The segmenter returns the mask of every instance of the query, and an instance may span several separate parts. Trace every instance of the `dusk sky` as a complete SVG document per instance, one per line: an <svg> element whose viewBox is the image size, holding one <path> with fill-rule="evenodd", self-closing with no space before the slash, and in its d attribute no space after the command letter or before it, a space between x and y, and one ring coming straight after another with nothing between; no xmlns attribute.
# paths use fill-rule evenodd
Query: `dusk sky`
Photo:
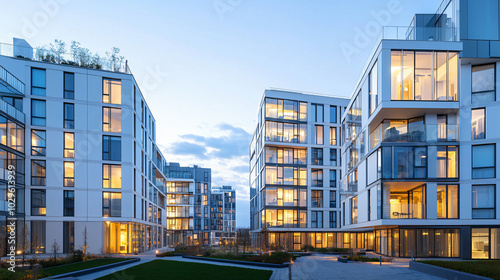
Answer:
<svg viewBox="0 0 500 280"><path fill-rule="evenodd" d="M231 0L163 1L81 1L72 0L8 1L0 0L0 42L12 44L12 37L24 38L34 47L47 45L57 38L69 44L74 39L90 50L102 55L113 47L119 47L126 58L156 120L157 128L157 142L169 162L179 162L183 165L198 165L212 168L212 185L231 185L237 188L237 227L249 227L248 147L257 119L257 110L264 90L273 87L349 97L383 25L396 26L408 26L415 13L436 12L441 0L412 0L308 1Z"/></svg>

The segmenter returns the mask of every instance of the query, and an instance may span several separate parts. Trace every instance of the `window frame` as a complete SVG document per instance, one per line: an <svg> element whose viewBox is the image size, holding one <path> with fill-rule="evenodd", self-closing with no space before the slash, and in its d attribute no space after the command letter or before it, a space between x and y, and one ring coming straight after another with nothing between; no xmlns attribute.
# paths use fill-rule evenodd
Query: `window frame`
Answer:
<svg viewBox="0 0 500 280"><path fill-rule="evenodd" d="M31 106L30 110L31 124L33 126L42 126L42 127L46 126L47 111L46 110L46 100L40 99L31 99L30 106ZM34 114L34 110L33 112L34 107L34 103L44 104L43 105L44 116L42 117ZM35 124L34 120L41 121L39 122L44 124Z"/></svg>
<svg viewBox="0 0 500 280"><path fill-rule="evenodd" d="M46 160L36 159L32 159L30 163L31 177L31 185L34 186L46 186ZM43 176L34 176L34 165L32 165L36 162L43 162L43 165L39 164L37 165L43 167ZM33 179L38 179L40 183L35 183L33 182L38 182Z"/></svg>
<svg viewBox="0 0 500 280"><path fill-rule="evenodd" d="M486 144L471 145L471 178L474 179L483 179L496 178L496 168L497 164L496 163L497 160L496 155L496 143L484 143ZM492 167L474 167L474 147L481 146L489 146L489 145L493 146L494 166ZM494 173L492 177L480 177L478 178L474 177L474 170L477 169L485 169L488 168L493 168L493 173Z"/></svg>
<svg viewBox="0 0 500 280"><path fill-rule="evenodd" d="M30 212L31 216L46 216L46 208L47 210L46 201L46 190L44 189L31 189L30 194ZM41 196L40 198L36 198L41 200L41 204L43 205L36 205L38 206L34 207L33 199L34 197L33 193L35 192L39 192ZM43 214L34 214L35 210L34 212L33 209L45 209L45 213ZM43 212L39 210L38 210L38 212Z"/></svg>
<svg viewBox="0 0 500 280"><path fill-rule="evenodd" d="M476 108L471 108L471 140L475 140L486 139L487 136L486 135L487 132L486 127L487 120L485 119L487 118L486 107L474 107ZM472 112L476 110L483 110L484 121L483 125L484 129L484 137L480 138L474 138L472 134L473 133L472 128Z"/></svg>
<svg viewBox="0 0 500 280"><path fill-rule="evenodd" d="M116 133L120 133L122 132L121 125L121 108L105 106L103 106L102 109L102 131L105 132ZM118 110L120 113L120 127L119 131L114 131L111 120L112 118L112 111L114 110ZM105 122L105 115L108 119L108 122ZM105 113L106 110L108 110L108 114ZM135 124L135 118L134 120L134 126ZM108 126L107 127L107 128L104 127Z"/></svg>
<svg viewBox="0 0 500 280"><path fill-rule="evenodd" d="M442 186L446 187L445 188L446 198L445 196L446 208L446 217L437 217L437 219L447 219L445 220L454 219L460 219L460 185L458 184L439 184L438 182L437 187ZM449 191L449 186L457 186L457 203L456 201L457 209L457 217L455 218L450 218L449 207L449 195L448 197ZM437 192L436 195L437 197Z"/></svg>
<svg viewBox="0 0 500 280"><path fill-rule="evenodd" d="M36 96L46 96L47 80L47 73L46 69L34 67L31 67L30 76L30 86L31 86L30 90L30 94ZM40 70L44 72L45 74L45 87L33 86L33 70ZM39 89L43 89L44 90L44 94L42 95L37 94L33 94L33 88Z"/></svg>
<svg viewBox="0 0 500 280"><path fill-rule="evenodd" d="M63 134L63 157L66 158L75 158L75 134L74 132L70 132L64 131ZM72 135L73 137L73 142L72 148L66 146L66 135ZM72 150L72 155L71 153Z"/></svg>
<svg viewBox="0 0 500 280"><path fill-rule="evenodd" d="M75 127L75 104L73 103L68 103L64 102L63 105L63 128L68 129L74 129ZM69 110L70 107L72 107L72 114L71 118L67 118L67 114Z"/></svg>
<svg viewBox="0 0 500 280"><path fill-rule="evenodd" d="M497 192L496 187L498 185L494 184L472 184L471 187L471 219L496 219L497 215L496 216L497 201L496 196ZM494 197L493 201L494 203L493 208L475 208L473 207L474 203L472 192L474 191L474 187L477 186L492 186L493 188ZM473 215L475 209L493 209L493 216L492 218L486 217L488 218L474 218Z"/></svg>
<svg viewBox="0 0 500 280"><path fill-rule="evenodd" d="M65 99L69 99L74 100L75 86L75 73L71 72L63 72L63 98ZM73 77L73 84L72 86L73 90L68 90L66 87L66 75L72 75ZM70 96L66 94L70 94L71 92L71 96Z"/></svg>
<svg viewBox="0 0 500 280"><path fill-rule="evenodd" d="M63 193L63 216L68 217L74 217L75 205L75 195L74 190L64 190ZM72 197L67 196L67 194L69 194L72 193ZM69 202L71 201L72 203Z"/></svg>
<svg viewBox="0 0 500 280"><path fill-rule="evenodd" d="M32 129L31 130L31 152L31 156L46 156L46 137L47 135L46 130ZM45 134L43 140L43 141L45 145L43 146L37 146L32 144L36 142L33 140L33 136L35 131L38 132L42 132ZM43 154L35 151L36 149L40 149L43 150ZM37 134L35 133L35 135L39 135ZM38 154L34 154L34 152L36 153Z"/></svg>
<svg viewBox="0 0 500 280"><path fill-rule="evenodd" d="M474 72L473 69L474 67L478 67L490 65L493 65L493 70L494 74L493 75L494 79L493 84L493 101L497 101L496 95L496 91L497 85L496 87L497 74L496 63L494 62L492 63L485 63L481 64L471 65L471 90L471 104L475 104L473 102L473 97L475 94L479 94L489 92L491 92L491 90L481 91L474 92L473 89L473 80L472 76Z"/></svg>
<svg viewBox="0 0 500 280"><path fill-rule="evenodd" d="M102 135L102 160L109 161L121 161L121 155L122 153L121 148L122 150L121 136L106 135ZM119 142L120 144L119 154L115 159L112 154L112 138L116 138L120 140ZM106 136L108 138L107 142L108 142L107 148L105 144L105 140Z"/></svg>
<svg viewBox="0 0 500 280"><path fill-rule="evenodd" d="M66 187L74 187L75 185L75 162L73 161L63 161L63 186ZM67 176L66 168L66 164L69 163L73 165L73 176L71 177Z"/></svg>

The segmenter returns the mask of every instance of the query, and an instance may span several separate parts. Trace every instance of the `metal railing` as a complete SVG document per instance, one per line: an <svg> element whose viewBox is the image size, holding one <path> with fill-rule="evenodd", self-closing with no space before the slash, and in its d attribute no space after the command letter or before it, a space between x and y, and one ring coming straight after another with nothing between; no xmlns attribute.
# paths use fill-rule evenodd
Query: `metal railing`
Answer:
<svg viewBox="0 0 500 280"><path fill-rule="evenodd" d="M6 82L16 90L22 94L26 93L25 92L25 84L7 70L4 67L0 66L0 79L4 80Z"/></svg>
<svg viewBox="0 0 500 280"><path fill-rule="evenodd" d="M380 124L370 135L370 149L382 142L427 142L450 141L458 141L459 133L458 135L459 125L429 124L423 124L419 125L414 125L401 131L400 131L394 127L389 127L384 130Z"/></svg>
<svg viewBox="0 0 500 280"><path fill-rule="evenodd" d="M52 50L40 48L33 48L11 45L13 44L0 43L0 55L11 57L43 62L76 66L99 70L103 70L131 74L127 61L120 59L109 59L103 58L95 54L85 53L56 53Z"/></svg>

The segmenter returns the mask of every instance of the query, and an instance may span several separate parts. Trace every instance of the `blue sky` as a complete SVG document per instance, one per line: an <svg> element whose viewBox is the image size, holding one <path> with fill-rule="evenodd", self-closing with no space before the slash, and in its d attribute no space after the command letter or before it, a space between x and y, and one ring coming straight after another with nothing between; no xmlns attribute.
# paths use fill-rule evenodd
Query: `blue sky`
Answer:
<svg viewBox="0 0 500 280"><path fill-rule="evenodd" d="M341 96L350 96L357 80L376 39L381 25L408 26L415 13L434 13L440 4L440 0L412 0L306 1L232 0L106 1L48 0L32 1L22 0L10 1L0 0L0 42L11 43L13 36L24 38L33 46L47 45L57 38L67 42L78 41L85 47L102 55L113 47L119 47L126 58L157 121L157 141L168 161L179 162L183 165L199 165L212 168L213 185L234 185L237 189L237 226L249 226L248 156L248 145L255 127L258 106L264 90L271 87L299 90Z"/></svg>

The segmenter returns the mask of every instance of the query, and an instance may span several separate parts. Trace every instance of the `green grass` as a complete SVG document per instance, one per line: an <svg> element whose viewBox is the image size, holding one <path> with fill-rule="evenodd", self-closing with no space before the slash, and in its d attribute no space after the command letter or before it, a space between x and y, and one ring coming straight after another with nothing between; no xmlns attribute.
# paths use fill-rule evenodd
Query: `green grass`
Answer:
<svg viewBox="0 0 500 280"><path fill-rule="evenodd" d="M123 261L131 259L129 258L108 258L104 259L96 259L88 261L75 263L62 266L56 267L47 268L43 270L44 274L52 276L70 272L91 268L105 265Z"/></svg>
<svg viewBox="0 0 500 280"><path fill-rule="evenodd" d="M179 280L216 279L218 280L233 279L252 280L269 279L272 274L272 270L261 270L236 267L214 265L199 263L164 260L156 260L139 265L117 272L116 275L125 276L129 277L131 279L175 279ZM108 279L111 280L116 278L114 274L111 274L97 279L104 280Z"/></svg>
<svg viewBox="0 0 500 280"><path fill-rule="evenodd" d="M419 262L427 264L433 265L446 268L464 272L478 275L488 277L495 279L500 280L500 260L489 260L467 261L452 261L430 260L423 260Z"/></svg>

